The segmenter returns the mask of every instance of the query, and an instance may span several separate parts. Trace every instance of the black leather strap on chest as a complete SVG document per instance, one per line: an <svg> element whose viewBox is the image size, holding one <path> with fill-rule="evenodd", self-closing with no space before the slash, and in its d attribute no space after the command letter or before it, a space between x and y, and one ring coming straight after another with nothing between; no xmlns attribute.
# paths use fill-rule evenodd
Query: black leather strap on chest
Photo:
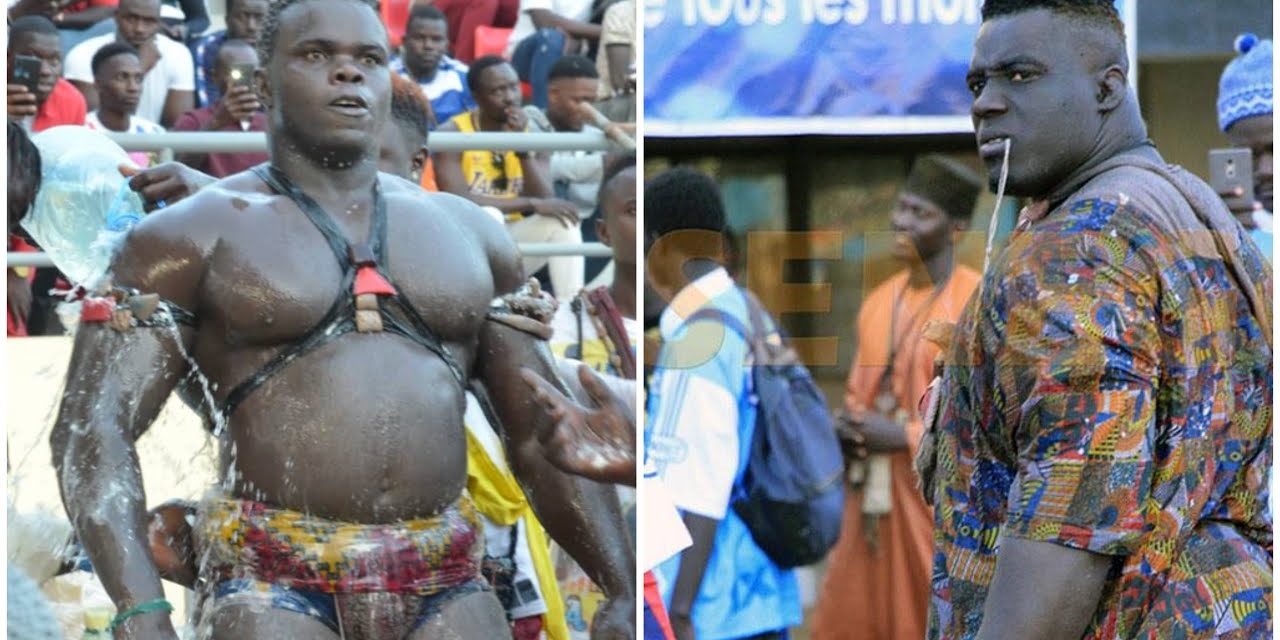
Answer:
<svg viewBox="0 0 1280 640"><path fill-rule="evenodd" d="M228 418L251 393L295 359L339 337L355 330L355 299L352 292L357 270L351 259L351 244L336 223L315 200L303 192L282 172L266 163L253 168L253 172L276 193L290 198L322 234L344 272L337 297L323 318L302 336L282 349L262 367L234 388L223 403L223 414ZM395 287L396 293L379 302L379 311L387 332L399 335L430 350L443 360L461 386L466 386L466 377L457 361L405 296L400 287ZM373 188L374 207L368 245L377 260L376 270L390 284L390 279L385 270L387 222L386 206L379 183L375 181Z"/></svg>

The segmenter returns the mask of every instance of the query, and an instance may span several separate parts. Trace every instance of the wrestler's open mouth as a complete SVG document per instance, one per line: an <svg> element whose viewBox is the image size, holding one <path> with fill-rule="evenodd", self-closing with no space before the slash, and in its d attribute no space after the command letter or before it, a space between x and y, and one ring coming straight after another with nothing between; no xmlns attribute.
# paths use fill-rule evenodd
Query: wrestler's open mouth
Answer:
<svg viewBox="0 0 1280 640"><path fill-rule="evenodd" d="M985 158L1003 155L1005 143L1010 139L1005 136L997 136L985 138L980 142L979 151L980 155Z"/></svg>
<svg viewBox="0 0 1280 640"><path fill-rule="evenodd" d="M331 102L329 105L334 110L346 115L357 116L362 116L368 113L368 106L366 101L362 98L358 96L343 96Z"/></svg>

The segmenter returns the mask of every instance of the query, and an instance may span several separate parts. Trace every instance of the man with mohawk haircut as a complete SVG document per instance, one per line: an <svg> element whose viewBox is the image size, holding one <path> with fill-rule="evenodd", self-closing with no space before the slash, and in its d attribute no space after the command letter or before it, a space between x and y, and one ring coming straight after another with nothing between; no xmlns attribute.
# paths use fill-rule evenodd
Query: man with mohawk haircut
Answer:
<svg viewBox="0 0 1280 640"><path fill-rule="evenodd" d="M205 416L221 447L219 488L201 502L192 535L198 569L201 624L215 639L270 638L500 638L510 634L501 606L480 575L483 535L466 484L465 389L486 390L501 421L509 465L548 531L587 571L608 596L595 619L595 638L633 638L634 556L613 489L565 474L548 462L537 433L554 426L519 380L522 367L557 381L542 325L551 307L534 289L515 295L523 280L519 254L500 223L460 197L433 193L377 170L381 133L391 111L387 36L373 0L282 0L273 4L261 39L257 89L267 110L270 163L233 175L139 222L125 239L110 269L111 282L97 284L86 299L52 445L65 507L118 613L112 625L115 638L175 638L157 568L149 559L146 507L134 444L175 388ZM196 375L206 376L211 392L202 397Z"/></svg>
<svg viewBox="0 0 1280 640"><path fill-rule="evenodd" d="M936 518L929 638L958 639L1271 638L1272 522L1267 504L1272 432L1271 272L1266 260L1209 187L1183 169L1166 164L1149 141L1128 76L1123 27L1110 0L987 0L968 76L977 141L993 189L1029 199L1006 248L996 257L959 322L944 365L933 424L918 464Z"/></svg>

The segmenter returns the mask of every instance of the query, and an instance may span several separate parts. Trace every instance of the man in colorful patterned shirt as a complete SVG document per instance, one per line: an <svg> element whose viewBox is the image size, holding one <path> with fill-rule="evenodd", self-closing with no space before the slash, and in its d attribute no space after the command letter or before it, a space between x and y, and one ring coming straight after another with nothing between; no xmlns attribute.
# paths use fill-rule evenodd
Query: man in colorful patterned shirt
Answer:
<svg viewBox="0 0 1280 640"><path fill-rule="evenodd" d="M1208 185L1181 169L1167 165L1149 142L1129 80L1122 25L1110 0L987 0L968 76L977 141L993 187L1007 174L1007 193L1033 199L957 325L943 380L934 454L921 457L926 494L935 505L935 547L929 638L1271 638L1272 534L1266 480L1271 463L1271 269Z"/></svg>

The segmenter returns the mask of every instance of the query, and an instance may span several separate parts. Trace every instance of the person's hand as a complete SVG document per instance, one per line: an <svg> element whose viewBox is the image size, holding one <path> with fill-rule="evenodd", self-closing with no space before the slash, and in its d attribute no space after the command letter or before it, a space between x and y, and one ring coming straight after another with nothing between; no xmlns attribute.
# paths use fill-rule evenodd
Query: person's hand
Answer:
<svg viewBox="0 0 1280 640"><path fill-rule="evenodd" d="M153 560L162 578L189 588L193 588L198 572L190 522L188 518L196 516L196 505L187 501L176 500L168 502L148 511L149 520L148 529L148 538Z"/></svg>
<svg viewBox="0 0 1280 640"><path fill-rule="evenodd" d="M28 279L20 275L13 269L7 269L7 295L8 311L15 317L25 322L30 313L32 305L32 292L30 283Z"/></svg>
<svg viewBox="0 0 1280 640"><path fill-rule="evenodd" d="M517 106L508 107L505 112L506 119L503 130L511 132L523 132L527 128L528 122L528 117L524 109L517 105Z"/></svg>
<svg viewBox="0 0 1280 640"><path fill-rule="evenodd" d="M160 52L154 36L145 42L142 46L138 48L138 55L142 68L143 74L149 73L161 58Z"/></svg>
<svg viewBox="0 0 1280 640"><path fill-rule="evenodd" d="M548 460L562 471L603 482L632 485L635 481L635 425L633 417L625 404L586 365L580 365L577 371L579 381L594 405L595 409L589 409L568 398L547 381L530 369L521 368L521 377L533 393L534 398L543 408L551 419L552 425L538 434Z"/></svg>
<svg viewBox="0 0 1280 640"><path fill-rule="evenodd" d="M129 178L129 187L142 196L145 211L149 212L170 205L191 195L217 180L213 177L178 162L168 162L145 170L140 170L130 165L122 164L117 167L123 177Z"/></svg>
<svg viewBox="0 0 1280 640"><path fill-rule="evenodd" d="M596 612L591 624L591 640L633 640L636 634L634 620L636 603L634 598L614 597L602 603Z"/></svg>
<svg viewBox="0 0 1280 640"><path fill-rule="evenodd" d="M845 449L857 459L865 456L862 450L868 453L888 453L902 450L907 446L904 426L876 411L861 411L855 417L845 413L837 414L837 435Z"/></svg>
<svg viewBox="0 0 1280 640"><path fill-rule="evenodd" d="M840 444L846 467L853 461L866 459L869 454L865 436L860 430L850 414L843 408L836 411L833 415L833 422L837 437Z"/></svg>
<svg viewBox="0 0 1280 640"><path fill-rule="evenodd" d="M230 124L251 120L260 107L256 91L251 87L243 85L234 85L229 88L228 92L214 107L213 118L211 129L220 129Z"/></svg>
<svg viewBox="0 0 1280 640"><path fill-rule="evenodd" d="M18 120L37 115L38 107L36 95L30 91L24 84L7 83L7 111L9 119Z"/></svg>
<svg viewBox="0 0 1280 640"><path fill-rule="evenodd" d="M559 198L542 198L532 200L533 213L541 215L557 218L566 228L571 228L579 223L577 211L573 204Z"/></svg>

